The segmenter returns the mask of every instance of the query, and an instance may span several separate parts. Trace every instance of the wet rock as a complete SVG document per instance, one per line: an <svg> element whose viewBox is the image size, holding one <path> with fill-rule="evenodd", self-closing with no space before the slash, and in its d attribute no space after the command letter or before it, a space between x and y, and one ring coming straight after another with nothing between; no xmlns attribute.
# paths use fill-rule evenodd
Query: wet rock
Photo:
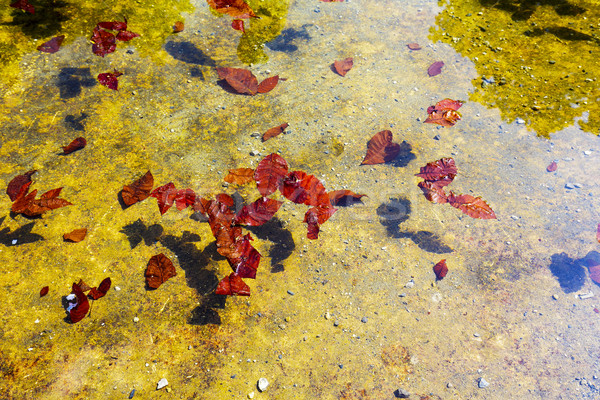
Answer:
<svg viewBox="0 0 600 400"><path fill-rule="evenodd" d="M166 378L161 378L157 384L157 386L156 390L159 390L167 386L168 384L168 382Z"/></svg>
<svg viewBox="0 0 600 400"><path fill-rule="evenodd" d="M394 393L394 395L398 398L408 398L410 397L410 393L406 390L402 388L398 388Z"/></svg>
<svg viewBox="0 0 600 400"><path fill-rule="evenodd" d="M260 392L264 392L267 388L269 384L268 380L265 378L260 378L257 383L257 387Z"/></svg>
<svg viewBox="0 0 600 400"><path fill-rule="evenodd" d="M482 377L480 377L478 381L478 387L481 388L485 388L489 386L490 384Z"/></svg>

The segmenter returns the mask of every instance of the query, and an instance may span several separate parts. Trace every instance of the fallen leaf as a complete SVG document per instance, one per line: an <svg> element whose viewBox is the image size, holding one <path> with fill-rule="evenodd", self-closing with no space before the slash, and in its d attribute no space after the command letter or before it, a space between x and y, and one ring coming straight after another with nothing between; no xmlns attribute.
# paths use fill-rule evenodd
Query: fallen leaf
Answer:
<svg viewBox="0 0 600 400"><path fill-rule="evenodd" d="M79 137L75 139L68 145L62 147L64 156L65 155L67 155L71 153L84 148L87 144L87 143L86 139L82 137Z"/></svg>
<svg viewBox="0 0 600 400"><path fill-rule="evenodd" d="M393 137L392 131L384 130L374 135L367 143L367 152L365 157L361 164L362 165L369 165L380 164L391 161L397 157L401 149L399 143L392 143Z"/></svg>
<svg viewBox="0 0 600 400"><path fill-rule="evenodd" d="M149 197L151 192L154 185L154 181L153 176L149 170L147 173L139 179L135 181L129 185L124 186L121 192L121 196L125 205L129 206L136 203L144 200Z"/></svg>
<svg viewBox="0 0 600 400"><path fill-rule="evenodd" d="M189 189L183 189L177 190L174 201L177 209L180 211L186 208L195 204L196 199L196 195L193 190L188 188Z"/></svg>
<svg viewBox="0 0 600 400"><path fill-rule="evenodd" d="M343 77L352 69L353 65L353 59L350 57L340 61L336 60L333 64L333 70L338 74Z"/></svg>
<svg viewBox="0 0 600 400"><path fill-rule="evenodd" d="M239 18L246 19L252 17L256 17L256 15L246 2L243 0L207 0L210 7L220 13L229 15L234 18Z"/></svg>
<svg viewBox="0 0 600 400"><path fill-rule="evenodd" d="M432 64L429 67L427 71L428 75L431 77L435 76L441 73L442 69L443 65L444 67L444 62L442 61L437 61Z"/></svg>
<svg viewBox="0 0 600 400"><path fill-rule="evenodd" d="M447 203L447 196L443 189L443 186L438 185L438 182L424 181L417 184L422 190L427 200L431 201L435 203L442 204Z"/></svg>
<svg viewBox="0 0 600 400"><path fill-rule="evenodd" d="M46 42L37 47L38 51L51 54L56 52L59 51L61 45L65 37L65 35L60 35L55 37L54 37Z"/></svg>
<svg viewBox="0 0 600 400"><path fill-rule="evenodd" d="M417 43L410 43L406 46L411 50L421 50L421 46Z"/></svg>
<svg viewBox="0 0 600 400"><path fill-rule="evenodd" d="M158 187L151 192L150 197L154 197L157 199L159 210L162 216L174 203L175 199L177 196L177 191L173 183L169 182L168 184Z"/></svg>
<svg viewBox="0 0 600 400"><path fill-rule="evenodd" d="M461 101L449 99L444 99L427 109L428 116L424 123L434 123L443 126L451 126L455 125L457 121L461 119L461 115L457 110L464 104Z"/></svg>
<svg viewBox="0 0 600 400"><path fill-rule="evenodd" d="M275 88L279 81L279 77L280 76L276 75L275 76L269 77L260 82L257 89L258 93L264 94L269 92Z"/></svg>
<svg viewBox="0 0 600 400"><path fill-rule="evenodd" d="M284 132L284 131L289 125L288 123L284 123L278 126L269 129L263 134L262 138L263 143L264 142L269 139L277 136Z"/></svg>
<svg viewBox="0 0 600 400"><path fill-rule="evenodd" d="M92 289L91 288L91 287L85 283L81 278L77 284L77 285L81 290L82 292L86 292Z"/></svg>
<svg viewBox="0 0 600 400"><path fill-rule="evenodd" d="M259 226L269 221L278 210L283 203L279 201L271 198L262 197L251 203L242 207L242 208L237 215L235 221L238 224L252 226Z"/></svg>
<svg viewBox="0 0 600 400"><path fill-rule="evenodd" d="M85 294L77 284L73 283L72 288L72 293L76 295L76 299L77 301L76 305L69 310L69 316L72 323L76 323L83 319L87 314L89 310L89 302L87 297Z"/></svg>
<svg viewBox="0 0 600 400"><path fill-rule="evenodd" d="M328 220L328 219L338 210L330 206L318 206L309 208L305 214L304 221L308 225L307 238L313 240L318 239L318 235L320 230L320 226Z"/></svg>
<svg viewBox="0 0 600 400"><path fill-rule="evenodd" d="M127 30L127 20L123 21L111 21L99 22L93 30L91 41L93 42L92 49L93 53L103 57L107 54L114 52L116 49L116 41L128 41L141 35ZM110 31L116 31L116 34Z"/></svg>
<svg viewBox="0 0 600 400"><path fill-rule="evenodd" d="M124 75L122 73L116 70L115 69L113 73L102 73L98 75L98 80L100 84L109 88L113 90L118 90L118 80L117 78L122 75Z"/></svg>
<svg viewBox="0 0 600 400"><path fill-rule="evenodd" d="M116 38L117 40L126 42L136 37L139 37L140 35L136 33L129 31L119 31L116 36Z"/></svg>
<svg viewBox="0 0 600 400"><path fill-rule="evenodd" d="M261 255L249 242L253 240L249 233L237 238L235 244L235 250L229 254L228 261L234 272L242 278L248 278L255 279L258 266L259 266Z"/></svg>
<svg viewBox="0 0 600 400"><path fill-rule="evenodd" d="M248 285L244 283L240 276L232 272L230 275L222 279L219 283L216 290L215 289L215 294L222 295L229 295L250 296L250 289Z"/></svg>
<svg viewBox="0 0 600 400"><path fill-rule="evenodd" d="M41 296L39 297L43 297L47 295L49 291L49 286L44 286L40 291L39 295Z"/></svg>
<svg viewBox="0 0 600 400"><path fill-rule="evenodd" d="M447 260L443 259L437 263L433 268L433 270L436 276L436 280L440 280L444 278L448 272L448 268L446 264L446 261Z"/></svg>
<svg viewBox="0 0 600 400"><path fill-rule="evenodd" d="M556 162L552 161L546 168L547 172L553 172L557 170L558 166Z"/></svg>
<svg viewBox="0 0 600 400"><path fill-rule="evenodd" d="M258 91L258 80L251 71L245 69L225 67L218 67L217 71L219 78L226 81L235 92L242 94L255 95Z"/></svg>
<svg viewBox="0 0 600 400"><path fill-rule="evenodd" d="M31 14L35 14L35 10L33 5L29 4L28 0L17 0L17 1L10 4L10 7L21 9Z"/></svg>
<svg viewBox="0 0 600 400"><path fill-rule="evenodd" d="M331 205L336 206L348 206L355 203L361 203L362 197L366 197L368 195L361 194L357 194L349 190L338 190L336 191L331 191L327 193L329 197Z"/></svg>
<svg viewBox="0 0 600 400"><path fill-rule="evenodd" d="M496 219L495 213L485 201L479 197L464 194L458 195L454 195L451 191L447 198L449 204L456 208L460 209L464 213L473 218L486 219Z"/></svg>
<svg viewBox="0 0 600 400"><path fill-rule="evenodd" d="M145 272L146 282L149 287L155 289L172 277L176 276L175 267L169 258L162 253L161 253L150 258Z"/></svg>
<svg viewBox="0 0 600 400"><path fill-rule="evenodd" d="M19 175L12 179L7 186L6 192L9 197L11 201L15 201L19 196L22 191L27 191L29 186L32 182L31 177L37 170L32 170L25 173L26 174Z"/></svg>
<svg viewBox="0 0 600 400"><path fill-rule="evenodd" d="M427 163L426 166L420 168L420 173L414 175L422 178L427 181L437 181L448 182L441 185L441 186L445 186L452 182L458 171L455 162L453 158L443 158L434 162Z"/></svg>
<svg viewBox="0 0 600 400"><path fill-rule="evenodd" d="M231 23L231 27L235 30L242 31L240 32L245 33L244 22L243 20L239 19L233 19Z"/></svg>
<svg viewBox="0 0 600 400"><path fill-rule="evenodd" d="M11 212L20 213L30 217L39 216L45 212L73 204L58 197L62 189L62 188L53 189L46 192L38 199L36 199L37 189L26 195L26 190L22 192L12 205Z"/></svg>
<svg viewBox="0 0 600 400"><path fill-rule="evenodd" d="M90 290L89 296L90 296L95 300L105 296L109 290L111 286L111 279L108 277L102 281L100 285L96 289L95 287Z"/></svg>
<svg viewBox="0 0 600 400"><path fill-rule="evenodd" d="M254 181L254 169L250 168L240 168L236 169L230 169L228 175L225 176L224 181L230 183L238 185L243 185L248 183Z"/></svg>
<svg viewBox="0 0 600 400"><path fill-rule="evenodd" d="M254 173L254 178L257 184L258 190L263 197L265 197L275 192L279 187L284 177L286 177L288 173L288 165L285 159L275 153L273 153L261 159Z"/></svg>
<svg viewBox="0 0 600 400"><path fill-rule="evenodd" d="M461 108L461 107L464 103L463 101L455 100L447 98L444 99L436 103L435 105L428 107L427 112L429 114L434 111L448 110L452 110L456 111Z"/></svg>
<svg viewBox="0 0 600 400"><path fill-rule="evenodd" d="M330 207L331 204L325 188L319 180L313 175L309 175L302 171L292 171L283 179L280 188L281 193L289 200L297 204L304 204L314 206L321 206Z"/></svg>
<svg viewBox="0 0 600 400"><path fill-rule="evenodd" d="M176 21L173 27L173 33L178 33L183 31L184 29L184 23L181 21Z"/></svg>
<svg viewBox="0 0 600 400"><path fill-rule="evenodd" d="M87 228L83 228L79 229L76 229L70 232L63 235L63 239L66 241L72 242L76 243L81 241L86 237L87 233Z"/></svg>

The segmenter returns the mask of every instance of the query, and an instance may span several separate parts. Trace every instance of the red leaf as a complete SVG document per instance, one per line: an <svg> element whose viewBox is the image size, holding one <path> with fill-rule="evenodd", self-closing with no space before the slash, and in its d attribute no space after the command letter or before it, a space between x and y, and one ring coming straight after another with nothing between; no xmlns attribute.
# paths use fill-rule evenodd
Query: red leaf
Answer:
<svg viewBox="0 0 600 400"><path fill-rule="evenodd" d="M250 289L248 285L244 283L240 276L232 272L230 275L222 279L219 283L216 290L215 289L215 294L222 295L229 295L250 296Z"/></svg>
<svg viewBox="0 0 600 400"><path fill-rule="evenodd" d="M320 230L320 226L328 220L337 210L337 209L331 207L323 206L319 206L317 207L312 207L305 212L304 222L308 224L307 229L308 227L307 236L311 240L318 239L318 234Z"/></svg>
<svg viewBox="0 0 600 400"><path fill-rule="evenodd" d="M440 111L434 111L430 113L424 123L432 123L437 124L443 126L454 126L457 121L461 119L461 115L457 111L451 110L442 110Z"/></svg>
<svg viewBox="0 0 600 400"><path fill-rule="evenodd" d="M252 17L256 17L256 15L253 11L244 0L207 0L210 7L220 13L229 15L237 19L241 18L246 19Z"/></svg>
<svg viewBox="0 0 600 400"><path fill-rule="evenodd" d="M442 67L444 66L444 62L442 61L437 61L432 64L429 67L427 71L428 75L431 77L435 76L441 73Z"/></svg>
<svg viewBox="0 0 600 400"><path fill-rule="evenodd" d="M428 114L430 114L434 111L451 110L456 111L463 105L462 101L447 98L438 102L433 106L428 107L428 111L427 109Z"/></svg>
<svg viewBox="0 0 600 400"><path fill-rule="evenodd" d="M72 323L76 323L83 319L87 314L89 310L89 302L87 297L80 287L77 284L73 283L72 288L72 293L76 294L77 301L76 306L70 309L69 313L70 319Z"/></svg>
<svg viewBox="0 0 600 400"><path fill-rule="evenodd" d="M410 43L406 46L411 50L421 50L421 46L417 43Z"/></svg>
<svg viewBox="0 0 600 400"><path fill-rule="evenodd" d="M426 166L420 168L420 173L414 175L422 178L427 181L443 181L448 183L440 184L440 186L445 186L452 182L458 171L455 162L453 158L443 158L434 162L427 163Z"/></svg>
<svg viewBox="0 0 600 400"><path fill-rule="evenodd" d="M249 242L253 240L249 233L241 237L238 237L234 245L235 247L234 251L228 256L228 260L234 272L238 274L242 278L248 278L255 279L258 266L259 266L261 255Z"/></svg>
<svg viewBox="0 0 600 400"><path fill-rule="evenodd" d="M547 172L552 172L556 171L558 166L556 162L552 161L546 168Z"/></svg>
<svg viewBox="0 0 600 400"><path fill-rule="evenodd" d="M106 30L123 31L127 29L127 22L126 20L124 21L111 21L99 22L96 27Z"/></svg>
<svg viewBox="0 0 600 400"><path fill-rule="evenodd" d="M352 69L353 65L353 59L350 57L340 61L335 61L333 64L333 70L338 74L343 77Z"/></svg>
<svg viewBox="0 0 600 400"><path fill-rule="evenodd" d="M41 289L39 295L40 293L40 297L43 297L47 295L49 291L49 286L46 286Z"/></svg>
<svg viewBox="0 0 600 400"><path fill-rule="evenodd" d="M224 179L225 182L231 183L239 185L243 185L248 183L254 181L254 169L248 168L240 168L236 169L230 169L228 175Z"/></svg>
<svg viewBox="0 0 600 400"><path fill-rule="evenodd" d="M11 180L7 186L6 192L9 197L11 201L15 201L20 195L25 196L31 183L31 177L37 170L32 170L24 174L15 177Z"/></svg>
<svg viewBox="0 0 600 400"><path fill-rule="evenodd" d="M116 49L116 39L115 35L99 27L99 25L94 28L93 33L91 40L93 42L92 49L93 53L99 56L103 57L107 54L114 52Z"/></svg>
<svg viewBox="0 0 600 400"><path fill-rule="evenodd" d="M117 33L116 38L117 40L126 42L136 37L139 37L140 35L136 33L129 31L121 31Z"/></svg>
<svg viewBox="0 0 600 400"><path fill-rule="evenodd" d="M324 206L330 206L331 204L325 188L319 180L313 175L309 175L302 171L294 171L289 173L287 177L284 178L280 187L280 190L283 195L291 201L298 204L303 204L315 206L319 205Z"/></svg>
<svg viewBox="0 0 600 400"><path fill-rule="evenodd" d="M172 206L177 196L177 191L173 183L169 182L168 184L164 185L153 190L150 196L157 198L159 210L162 216Z"/></svg>
<svg viewBox="0 0 600 400"><path fill-rule="evenodd" d="M95 287L91 289L89 295L95 300L105 296L109 290L111 286L111 279L108 277L102 281L100 285L96 289Z"/></svg>
<svg viewBox="0 0 600 400"><path fill-rule="evenodd" d="M84 148L87 144L86 139L82 137L79 137L75 139L68 145L62 147L63 151L63 154L66 155L76 151Z"/></svg>
<svg viewBox="0 0 600 400"><path fill-rule="evenodd" d="M288 123L284 123L280 125L269 129L263 134L262 139L263 143L269 139L277 136L284 132L284 131L289 125Z"/></svg>
<svg viewBox="0 0 600 400"><path fill-rule="evenodd" d="M367 152L365 157L361 164L362 165L367 165L380 164L391 161L396 158L400 151L400 144L392 142L393 138L392 132L388 130L384 130L374 135L367 143Z"/></svg>
<svg viewBox="0 0 600 400"><path fill-rule="evenodd" d="M176 192L176 195L174 200L177 208L180 211L186 208L195 204L196 196L195 192L190 189L181 189Z"/></svg>
<svg viewBox="0 0 600 400"><path fill-rule="evenodd" d="M589 270L590 277L595 283L600 285L600 265L591 265L593 266L588 266Z"/></svg>
<svg viewBox="0 0 600 400"><path fill-rule="evenodd" d="M37 50L42 51L40 52L51 53L49 54L55 53L59 50L62 43L65 37L64 35L60 35L53 38L37 47Z"/></svg>
<svg viewBox="0 0 600 400"><path fill-rule="evenodd" d="M173 33L178 33L183 31L184 29L184 23L181 21L176 21L173 27Z"/></svg>
<svg viewBox="0 0 600 400"><path fill-rule="evenodd" d="M286 177L288 173L288 164L282 157L275 153L272 153L261 160L258 165L254 173L254 178L257 184L258 190L262 196L267 196L275 192L279 187L284 177Z"/></svg>
<svg viewBox="0 0 600 400"><path fill-rule="evenodd" d="M276 76L269 77L265 79L258 85L258 90L257 88L258 93L265 93L269 92L275 88L278 83L279 79L279 75L274 75Z"/></svg>
<svg viewBox="0 0 600 400"><path fill-rule="evenodd" d="M73 204L65 200L58 198L58 196L62 188L56 188L58 189L53 189L43 194L39 199L35 199L38 190L35 190L25 196L26 190L22 190L22 194L18 197L12 205L11 210L16 213L20 213L32 217L41 215L45 212Z"/></svg>
<svg viewBox="0 0 600 400"><path fill-rule="evenodd" d="M328 195L331 205L336 206L346 206L350 205L354 203L360 203L362 198L368 196L363 194L357 194L349 190L338 190L336 191L332 191L328 192Z"/></svg>
<svg viewBox="0 0 600 400"><path fill-rule="evenodd" d="M440 280L444 278L448 272L448 268L446 264L446 261L447 260L443 259L437 263L433 268L433 270L436 276L436 280Z"/></svg>
<svg viewBox="0 0 600 400"><path fill-rule="evenodd" d="M118 90L118 80L117 78L122 75L124 75L122 73L115 70L114 73L102 73L98 75L98 79L99 83L113 90Z"/></svg>
<svg viewBox="0 0 600 400"><path fill-rule="evenodd" d="M255 95L258 91L258 81L251 71L244 69L224 67L218 67L217 72L220 79L224 79L235 92L242 94Z"/></svg>
<svg viewBox="0 0 600 400"><path fill-rule="evenodd" d="M451 191L447 198L449 204L456 208L460 209L464 213L473 218L484 219L496 219L495 213L487 203L479 197L475 197L470 195L454 195Z"/></svg>
<svg viewBox="0 0 600 400"><path fill-rule="evenodd" d="M282 202L273 199L262 197L252 203L243 207L238 214L235 221L237 224L253 226L259 226L269 221L281 206Z"/></svg>
<svg viewBox="0 0 600 400"><path fill-rule="evenodd" d="M418 185L424 193L425 197L430 201L435 203L442 204L447 203L447 196L444 191L442 186L438 185L438 182L424 181L418 183Z"/></svg>
<svg viewBox="0 0 600 400"><path fill-rule="evenodd" d="M149 287L155 289L172 277L176 276L176 270L171 260L162 253L161 253L150 258L145 273L146 282Z"/></svg>
<svg viewBox="0 0 600 400"><path fill-rule="evenodd" d="M234 30L236 30L240 31L244 33L245 32L244 25L244 21L240 19L234 19L233 21L232 19L231 25Z"/></svg>
<svg viewBox="0 0 600 400"><path fill-rule="evenodd" d="M63 235L63 240L76 243L81 241L86 237L87 233L87 228L83 228L79 229L76 229L70 232Z"/></svg>
<svg viewBox="0 0 600 400"><path fill-rule="evenodd" d="M121 192L121 196L125 205L129 206L145 199L150 196L150 193L153 187L154 183L153 176L149 170L145 175L131 184L124 186Z"/></svg>
<svg viewBox="0 0 600 400"><path fill-rule="evenodd" d="M21 9L31 14L35 14L34 6L30 4L29 4L28 0L18 0L15 2L10 4L10 6L16 8Z"/></svg>

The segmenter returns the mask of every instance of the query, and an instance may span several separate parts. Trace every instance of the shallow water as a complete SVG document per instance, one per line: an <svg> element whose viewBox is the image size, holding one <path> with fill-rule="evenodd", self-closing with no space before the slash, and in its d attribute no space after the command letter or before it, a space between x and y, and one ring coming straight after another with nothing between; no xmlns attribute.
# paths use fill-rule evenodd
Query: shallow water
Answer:
<svg viewBox="0 0 600 400"><path fill-rule="evenodd" d="M31 219L12 214L9 196L0 199L0 299L4 309L0 331L0 397L10 399L109 399L134 398L228 399L255 398L392 399L399 387L422 399L571 399L598 398L600 369L596 339L600 321L598 297L580 298L580 294L598 294L584 261L596 257L600 163L595 109L598 87L593 73L598 45L598 6L584 1L536 5L522 0L515 11L505 2L466 1L446 3L413 0L346 3L247 1L262 19L250 22L246 35L230 28L231 17L214 15L205 2L157 2L154 6L60 3L36 12L36 19L10 7L2 10L2 92L0 178L5 186L16 176L36 168L32 188L42 192L62 186L61 197L74 204ZM228 168L255 167L263 157L275 151L287 160L291 170L302 170L319 178L328 190L347 189L368 195L362 203L340 208L323 226L318 240L308 240L303 219L307 206L285 202L269 225L250 229L255 247L263 256L256 280L247 280L252 296L224 298L213 294L219 280L231 273L227 261L217 253L209 224L190 218L191 211L170 210L161 217L153 197L124 209L116 196L122 188L150 170L157 186L170 182L209 198L219 193L236 193L249 203L259 196L254 186L224 185ZM443 157L454 157L459 171L448 190L482 197L495 210L497 220L472 219L451 206L428 202L417 185L419 168ZM217 84L216 66L248 67L261 79L276 74L286 78L270 93L250 97L229 93ZM107 276L114 282L107 296L92 303L91 314L76 324L69 323L62 300L80 278L93 287ZM127 19L131 31L143 34L102 58L92 54L89 38L96 22ZM404 150L392 163L360 167L370 137L387 128ZM146 290L143 274L149 258L162 252L174 261L177 275L155 290ZM424 123L428 107L445 98L464 100L461 119L453 128ZM59 53L43 54L34 49L60 32L67 36ZM118 92L97 84L96 75L121 70ZM355 66L344 78L331 72L331 62L353 56ZM79 135L87 138L88 146L65 157L60 149ZM287 133L263 143L258 134L287 121ZM81 243L64 243L62 234L85 226L89 233ZM437 283L432 265L446 258L449 274ZM429 78L427 66L443 59L442 74ZM186 21L183 33L169 33L176 20ZM261 376L271 383L263 393L255 386ZM161 377L169 381L167 388L155 390ZM405 45L417 42L423 49L411 52ZM545 171L552 160L558 162L556 172ZM41 299L38 290L49 285L49 294ZM490 386L477 387L482 377Z"/></svg>

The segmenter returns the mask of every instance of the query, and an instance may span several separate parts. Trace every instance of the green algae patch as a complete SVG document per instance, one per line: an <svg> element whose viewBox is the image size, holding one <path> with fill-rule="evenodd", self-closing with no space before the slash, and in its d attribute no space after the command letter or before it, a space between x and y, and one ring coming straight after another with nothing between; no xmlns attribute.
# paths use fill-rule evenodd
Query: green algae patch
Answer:
<svg viewBox="0 0 600 400"><path fill-rule="evenodd" d="M159 0L144 8L135 2L123 2L114 0L100 1L53 1L46 3L33 3L36 8L34 15L9 7L1 7L0 12L0 66L3 72L2 83L7 84L13 83L20 71L19 64L22 56L28 53L36 52L39 45L57 35L65 35L63 47L71 44L79 37L90 38L97 23L103 21L128 20L128 29L141 35L128 42L117 42L117 51L124 51L123 48L134 47L139 51L140 55L149 57L155 61L164 61L166 54L161 48L167 37L173 33L173 24L179 20L183 20L182 13L193 13L194 9L189 1L167 0ZM91 43L89 49L91 54Z"/></svg>
<svg viewBox="0 0 600 400"><path fill-rule="evenodd" d="M558 2L555 6L540 5L527 1L487 1L467 0L461 1L439 2L447 8L436 17L437 28L432 28L430 39L450 44L457 52L473 61L480 76L472 81L476 89L470 96L470 100L479 102L491 108L499 108L504 119L525 124L539 135L545 137L577 122L581 129L598 135L600 131L600 85L594 73L597 67L600 39L599 32L600 4L581 0Z"/></svg>

